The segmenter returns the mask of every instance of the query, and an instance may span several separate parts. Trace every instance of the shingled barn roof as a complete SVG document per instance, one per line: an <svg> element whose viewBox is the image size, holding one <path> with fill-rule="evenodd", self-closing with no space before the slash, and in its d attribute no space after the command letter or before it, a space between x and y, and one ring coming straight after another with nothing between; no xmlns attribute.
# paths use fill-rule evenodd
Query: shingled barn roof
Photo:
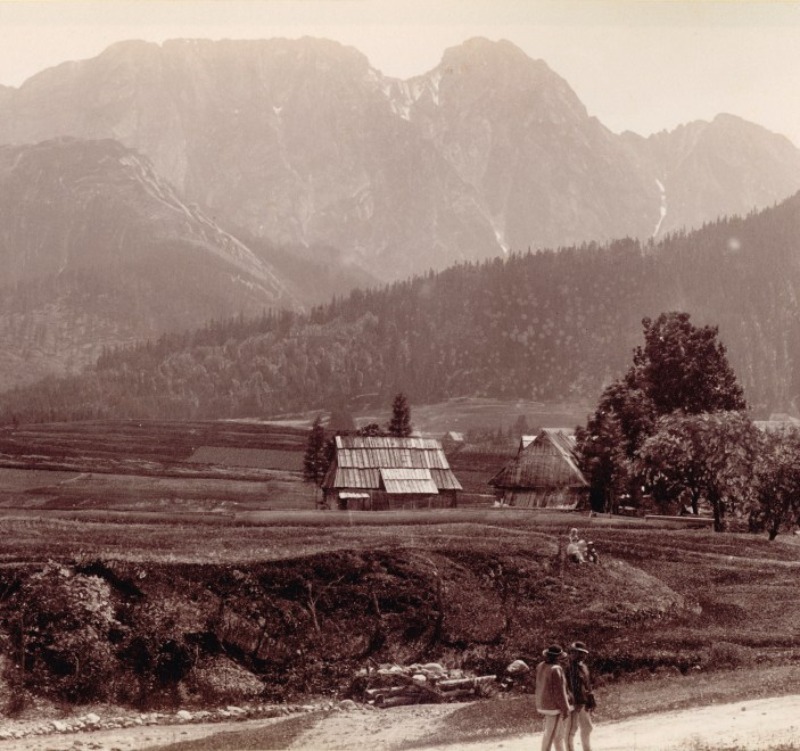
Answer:
<svg viewBox="0 0 800 751"><path fill-rule="evenodd" d="M435 494L442 490L462 490L461 485L453 473L439 441L433 439L417 438L336 436L336 455L322 485L326 489L344 488L355 489L382 489L391 494Z"/></svg>
<svg viewBox="0 0 800 751"><path fill-rule="evenodd" d="M510 461L490 480L490 484L502 488L529 488L588 487L588 483L578 466L575 450L575 435L569 430L557 428L544 428L531 443L522 441L517 455Z"/></svg>

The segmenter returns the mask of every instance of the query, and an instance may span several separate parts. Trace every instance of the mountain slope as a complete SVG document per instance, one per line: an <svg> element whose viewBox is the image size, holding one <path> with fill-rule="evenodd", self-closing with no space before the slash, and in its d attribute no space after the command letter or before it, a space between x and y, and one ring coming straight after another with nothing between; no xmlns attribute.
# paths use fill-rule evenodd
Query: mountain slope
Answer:
<svg viewBox="0 0 800 751"><path fill-rule="evenodd" d="M656 231L695 226L720 216L766 206L800 189L800 153L785 139L732 117L696 124L648 139L613 134L587 112L567 83L540 61L533 61L511 43L476 39L446 51L439 67L408 82L382 76L357 50L319 39L258 41L175 40L159 45L141 42L119 43L94 58L46 70L0 96L0 143L30 143L61 136L114 139L149 156L157 171L186 199L206 209L222 227L280 245L336 247L343 265L358 265L385 280L514 251L631 236L646 239Z"/></svg>
<svg viewBox="0 0 800 751"><path fill-rule="evenodd" d="M731 362L755 415L798 410L800 400L800 193L780 205L745 218L721 220L692 233L677 233L656 244L618 241L605 247L579 247L463 265L370 292L357 291L306 316L275 315L255 320L234 321L120 352L108 353L82 378L51 383L0 397L0 415L29 419L45 417L217 417L271 415L297 410L326 409L349 402L384 404L401 389L417 404L464 396L547 401L595 401L603 387L626 370L633 348L641 342L641 320L669 310L687 310L695 323L718 325Z"/></svg>
<svg viewBox="0 0 800 751"><path fill-rule="evenodd" d="M642 173L620 139L591 117L570 87L541 60L533 61L511 43L473 39L458 47L447 50L440 65L434 71L409 83L409 106L412 120L418 123L459 175L482 196L485 215L504 249L542 248L627 236L645 236L658 217L659 199L655 182Z"/></svg>
<svg viewBox="0 0 800 751"><path fill-rule="evenodd" d="M677 128L673 131L656 134L645 140L626 134L636 145L663 189L665 215L659 227L661 235L671 231L700 226L703 222L724 215L744 215L756 208L763 208L782 201L798 189L798 150L788 139L734 116L722 114L710 122L697 121Z"/></svg>
<svg viewBox="0 0 800 751"><path fill-rule="evenodd" d="M74 371L93 361L103 348L195 325L210 318L228 317L238 313L255 314L271 306L300 308L299 295L263 260L197 210L181 201L169 185L158 177L147 160L113 141L60 140L20 147L0 146L0 262L4 271L0 287L0 339L3 351L0 381L9 384L51 372Z"/></svg>

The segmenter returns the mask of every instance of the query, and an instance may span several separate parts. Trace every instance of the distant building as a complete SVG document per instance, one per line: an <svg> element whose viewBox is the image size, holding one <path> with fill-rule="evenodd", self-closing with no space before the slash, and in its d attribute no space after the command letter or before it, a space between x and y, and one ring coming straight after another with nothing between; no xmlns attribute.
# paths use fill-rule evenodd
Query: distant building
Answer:
<svg viewBox="0 0 800 751"><path fill-rule="evenodd" d="M570 509L581 508L588 502L589 483L579 468L575 451L575 437L571 430L560 428L544 428L535 436L522 436L517 454L488 483L495 488L496 497L504 504L517 507Z"/></svg>
<svg viewBox="0 0 800 751"><path fill-rule="evenodd" d="M335 456L322 484L325 501L331 508L384 510L402 508L432 508L453 507L457 506L457 493L463 488L452 472L439 440L419 438L335 436Z"/></svg>
<svg viewBox="0 0 800 751"><path fill-rule="evenodd" d="M463 448L466 442L464 434L456 431L449 431L443 435L441 441L442 447L446 453L453 453Z"/></svg>
<svg viewBox="0 0 800 751"><path fill-rule="evenodd" d="M784 433L800 429L800 419L796 418L784 413L772 413L767 420L753 422L755 427L764 432L775 433L779 432Z"/></svg>

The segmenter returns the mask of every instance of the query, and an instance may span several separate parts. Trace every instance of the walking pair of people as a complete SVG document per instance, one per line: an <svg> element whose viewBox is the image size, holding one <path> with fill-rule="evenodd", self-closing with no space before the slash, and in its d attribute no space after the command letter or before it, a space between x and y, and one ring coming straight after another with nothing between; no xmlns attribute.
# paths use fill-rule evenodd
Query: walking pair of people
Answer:
<svg viewBox="0 0 800 751"><path fill-rule="evenodd" d="M536 671L536 707L538 712L544 716L545 722L541 751L574 751L574 738L580 730L582 751L591 751L590 737L593 726L591 714L595 706L589 669L585 662L588 650L583 642L575 641L568 648L568 660L565 669L561 664L565 658L565 652L557 645L553 645L543 652L543 661L538 664Z"/></svg>

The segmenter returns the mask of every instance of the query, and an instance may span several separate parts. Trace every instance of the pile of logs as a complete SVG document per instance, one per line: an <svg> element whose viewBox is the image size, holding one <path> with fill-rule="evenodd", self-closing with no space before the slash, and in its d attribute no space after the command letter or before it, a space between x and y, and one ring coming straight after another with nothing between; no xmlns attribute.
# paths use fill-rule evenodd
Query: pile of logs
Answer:
<svg viewBox="0 0 800 751"><path fill-rule="evenodd" d="M460 670L448 670L438 663L429 663L422 665L401 666L397 665L381 665L376 668L366 668L359 671L357 676L365 687L363 693L363 701L379 707L387 707L423 703L437 703L455 700L485 696L496 682L496 675L469 676Z"/></svg>

